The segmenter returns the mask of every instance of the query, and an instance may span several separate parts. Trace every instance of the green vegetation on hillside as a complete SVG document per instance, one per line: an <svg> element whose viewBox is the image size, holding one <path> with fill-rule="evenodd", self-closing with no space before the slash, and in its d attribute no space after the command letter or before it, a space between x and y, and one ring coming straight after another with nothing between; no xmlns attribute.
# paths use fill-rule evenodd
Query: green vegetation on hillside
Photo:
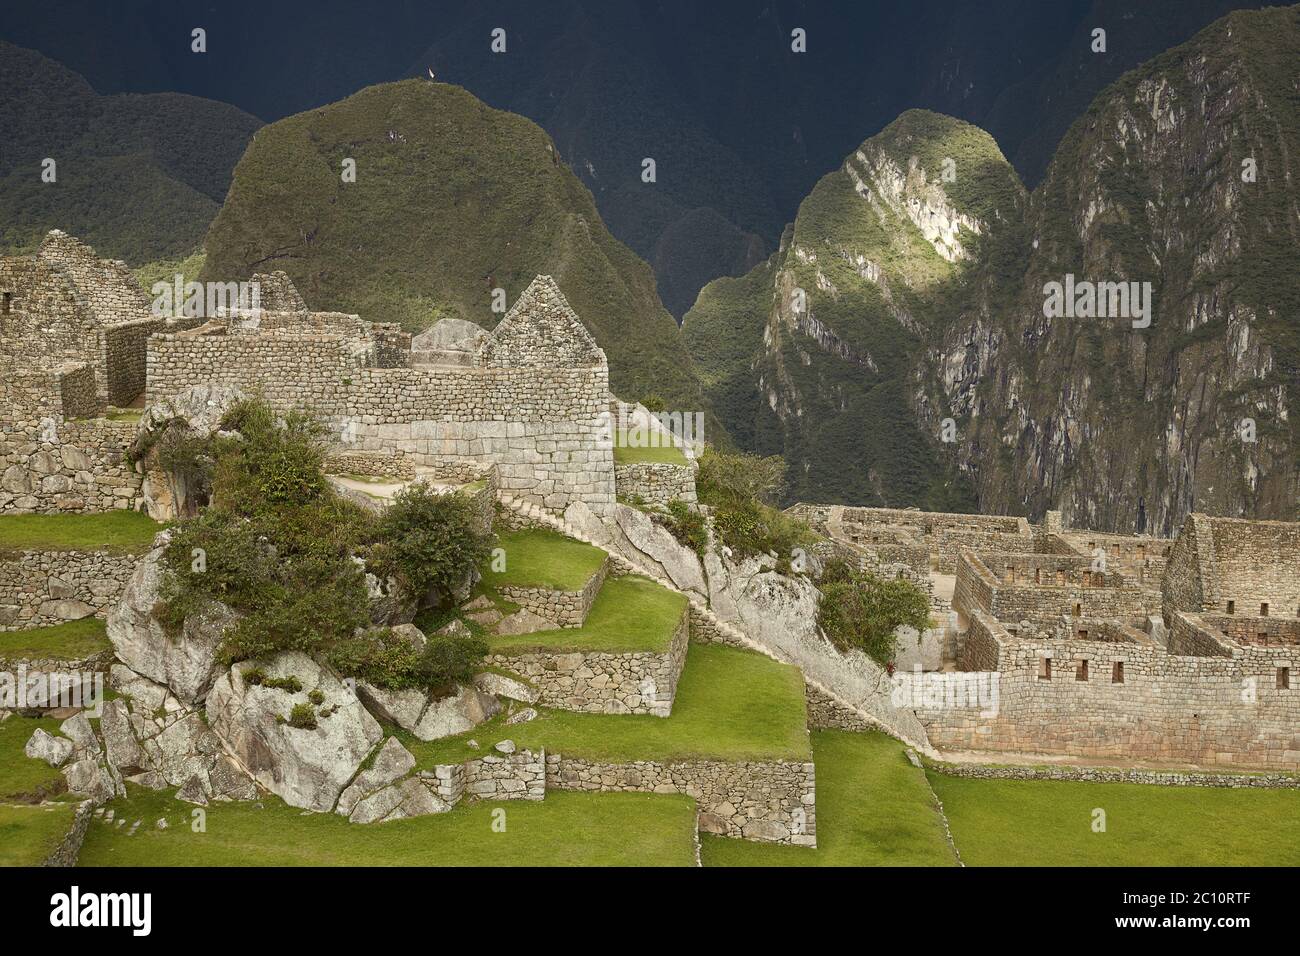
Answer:
<svg viewBox="0 0 1300 956"><path fill-rule="evenodd" d="M930 785L941 800L963 863L974 866L1294 866L1300 859L1300 790L1213 788L1059 781L986 780L951 776L929 770ZM1093 830L1098 809L1104 812L1104 833Z"/></svg>
<svg viewBox="0 0 1300 956"><path fill-rule="evenodd" d="M448 813L364 826L337 814L306 814L269 795L256 802L214 803L205 808L206 832L192 832L193 805L129 784L127 796L108 804L118 819L141 820L140 830L128 837L125 829L92 820L78 861L81 866L693 866L694 804L689 798L677 795L548 793L544 801L463 802ZM505 832L493 824L504 810ZM169 828L158 831L155 821L168 818Z"/></svg>
<svg viewBox="0 0 1300 956"><path fill-rule="evenodd" d="M729 434L745 451L783 455L789 466L786 500L830 501L954 511L974 510L974 496L936 435L921 429L913 405L914 375L933 339L953 321L964 295L969 263L947 261L896 203L890 190L877 187L867 162L883 154L914 189L942 190L945 203L983 223L986 231L1002 220L1019 221L1025 192L990 136L973 126L938 114L912 109L848 157L844 166L822 177L803 203L779 253L741 279L720 279L706 287L684 321L684 333L709 397ZM958 237L969 258L984 254L986 239L963 227ZM796 290L802 290L806 307L798 309Z"/></svg>
<svg viewBox="0 0 1300 956"><path fill-rule="evenodd" d="M802 674L797 668L775 662L759 654L718 645L691 644L670 716L587 714L539 708L540 716L532 721L509 726L499 717L459 736L428 743L397 733L422 767L463 761L484 752L468 747L466 741L475 740L485 749L501 739L513 739L518 747L602 760L660 760L711 758L723 760L806 760L810 757Z"/></svg>
<svg viewBox="0 0 1300 956"><path fill-rule="evenodd" d="M609 653L666 652L688 603L685 595L669 590L646 578L631 575L608 578L603 584L582 627L548 630L518 635L493 635L487 639L492 653L513 654L542 649L549 651L596 651Z"/></svg>
<svg viewBox="0 0 1300 956"><path fill-rule="evenodd" d="M0 551L27 550L65 551L70 550L100 550L118 553L141 553L147 550L162 526L141 513L122 510L97 514L29 514L0 516Z"/></svg>
<svg viewBox="0 0 1300 956"><path fill-rule="evenodd" d="M104 619L89 617L50 626L33 628L17 631L0 632L0 660L41 659L81 660L109 649L111 645L107 638Z"/></svg>
<svg viewBox="0 0 1300 956"><path fill-rule="evenodd" d="M198 247L227 190L234 163L261 121L231 105L175 93L100 96L77 74L34 51L0 41L0 87L7 93L0 103L0 129L4 129L5 149L0 152L0 252L31 251L51 228L59 228L91 244L101 256L124 259L134 265L186 255ZM42 181L43 161L55 160L55 182Z"/></svg>
<svg viewBox="0 0 1300 956"><path fill-rule="evenodd" d="M71 803L53 803L44 805L20 806L0 804L0 866L39 866L57 847L72 825L75 808Z"/></svg>
<svg viewBox="0 0 1300 956"><path fill-rule="evenodd" d="M50 718L30 718L19 716L12 716L0 724L0 801L19 800L26 802L56 795L66 789L65 782L60 772L43 761L29 758L25 755L25 745L38 728L57 736L60 721Z"/></svg>
<svg viewBox="0 0 1300 956"><path fill-rule="evenodd" d="M494 561L488 562L483 571L483 582L490 587L537 587L563 591L580 591L605 562L606 554L600 549L549 530L528 529L504 532L498 535L497 547L504 552L505 569L498 571L493 568Z"/></svg>
<svg viewBox="0 0 1300 956"><path fill-rule="evenodd" d="M817 780L816 849L766 844L702 834L702 860L705 866L951 866L957 863L943 831L943 822L922 770L907 761L900 741L879 732L859 733L822 729L811 734Z"/></svg>
<svg viewBox="0 0 1300 956"><path fill-rule="evenodd" d="M493 288L502 288L511 303L537 274L550 274L609 357L612 388L630 398L657 391L677 409L700 409L700 391L673 320L659 302L651 269L608 233L585 186L559 159L547 134L522 116L492 109L459 87L417 79L366 88L342 101L282 120L261 129L237 166L229 196L207 235L204 279L241 280L254 270L285 269L313 308L344 310L422 330L438 316L451 315L491 327L499 317L491 311ZM355 160L356 182L342 181L343 162Z"/></svg>

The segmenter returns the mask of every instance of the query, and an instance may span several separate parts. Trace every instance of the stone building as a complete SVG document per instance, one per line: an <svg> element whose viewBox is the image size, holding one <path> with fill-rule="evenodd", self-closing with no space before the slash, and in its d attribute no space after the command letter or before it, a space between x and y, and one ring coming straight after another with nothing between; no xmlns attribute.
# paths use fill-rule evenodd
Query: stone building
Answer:
<svg viewBox="0 0 1300 956"><path fill-rule="evenodd" d="M198 385L232 386L263 397L278 409L303 408L328 423L341 454L391 460L395 474L428 468L442 472L460 465L497 465L501 493L530 500L558 513L577 500L603 515L617 497L610 409L617 406L609 391L607 357L574 313L551 276L537 276L491 333L460 320L444 320L414 340L397 326L346 314L262 309L255 317L234 309L194 330L153 335L148 341L147 371L149 403ZM693 500L693 470L674 485ZM276 294L277 301L296 297L285 278Z"/></svg>
<svg viewBox="0 0 1300 956"><path fill-rule="evenodd" d="M93 372L94 394L102 404L129 405L143 391L145 382L145 338L165 326L165 321L151 314L150 300L124 262L98 258L91 247L60 231L52 229L33 255L0 258L0 360L18 372L33 372L83 364Z"/></svg>

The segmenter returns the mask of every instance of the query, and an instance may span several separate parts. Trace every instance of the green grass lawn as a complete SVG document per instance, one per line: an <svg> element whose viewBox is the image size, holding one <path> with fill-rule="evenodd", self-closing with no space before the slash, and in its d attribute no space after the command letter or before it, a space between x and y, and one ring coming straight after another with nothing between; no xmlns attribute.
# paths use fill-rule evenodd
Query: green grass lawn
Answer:
<svg viewBox="0 0 1300 956"><path fill-rule="evenodd" d="M354 824L335 814L305 814L273 797L263 797L261 810L253 803L213 803L206 808L206 833L193 833L191 825L193 807L164 794L128 785L128 796L108 804L128 824L121 828L92 820L78 861L83 866L388 866L694 866L694 801L680 795L549 793L543 801L465 802L445 814L370 825ZM505 809L505 832L493 831L493 810ZM137 818L142 822L134 837L126 834ZM155 828L159 818L169 819L166 831Z"/></svg>
<svg viewBox="0 0 1300 956"><path fill-rule="evenodd" d="M70 803L28 806L0 805L0 866L39 866L58 845L71 827L76 806Z"/></svg>
<svg viewBox="0 0 1300 956"><path fill-rule="evenodd" d="M648 463L662 463L685 466L689 461L678 446L670 444L656 447L642 447L628 445L629 436L626 430L619 430L613 451L615 464Z"/></svg>
<svg viewBox="0 0 1300 956"><path fill-rule="evenodd" d="M91 617L51 626L8 632L0 632L0 660L45 659L80 660L110 648L111 644L107 638L105 623L102 619Z"/></svg>
<svg viewBox="0 0 1300 956"><path fill-rule="evenodd" d="M807 760L811 754L806 726L803 677L797 668L776 662L756 653L717 645L691 645L670 716L585 714L539 708L541 715L533 721L507 727L500 716L462 735L424 743L404 734L397 734L423 767L458 762L490 752L491 746L502 739L513 739L518 747L609 761L709 758L730 761L759 760ZM477 752L465 745L471 738L481 745Z"/></svg>
<svg viewBox="0 0 1300 956"><path fill-rule="evenodd" d="M484 586L491 588L508 587L535 587L564 591L580 591L605 562L606 553L600 549L549 530L530 529L499 534L498 546L504 551L505 571L496 572L489 566L483 569Z"/></svg>
<svg viewBox="0 0 1300 956"><path fill-rule="evenodd" d="M909 763L904 755L902 743L882 733L857 733L822 729L811 734L817 781L816 823L818 847L814 849L774 845L701 834L703 863L707 866L953 866L956 862L922 771Z"/></svg>
<svg viewBox="0 0 1300 956"><path fill-rule="evenodd" d="M649 652L662 653L668 650L674 633L688 604L686 596L669 590L646 578L637 575L606 579L582 627L554 629L519 635L485 635L493 653L513 653L534 650L561 651Z"/></svg>
<svg viewBox="0 0 1300 956"><path fill-rule="evenodd" d="M114 511L101 514L32 514L0 516L0 550L103 550L121 553L141 553L147 549L162 525L140 513L129 511Z"/></svg>
<svg viewBox="0 0 1300 956"><path fill-rule="evenodd" d="M49 718L32 719L15 715L0 723L0 801L31 797L40 794L51 795L62 787L63 779L58 769L51 767L43 761L28 758L24 751L26 743L38 728L57 735L60 721Z"/></svg>
<svg viewBox="0 0 1300 956"><path fill-rule="evenodd" d="M1300 790L1233 789L1064 781L985 780L956 777L929 770L930 783L942 801L962 860L969 865L1014 866L1293 866L1300 865ZM1095 809L1105 811L1105 832L1092 831Z"/></svg>

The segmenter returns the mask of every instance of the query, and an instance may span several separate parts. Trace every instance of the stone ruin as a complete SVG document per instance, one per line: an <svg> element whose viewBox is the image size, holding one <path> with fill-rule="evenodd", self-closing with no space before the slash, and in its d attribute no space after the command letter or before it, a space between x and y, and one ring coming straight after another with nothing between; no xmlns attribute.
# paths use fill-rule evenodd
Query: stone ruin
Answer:
<svg viewBox="0 0 1300 956"><path fill-rule="evenodd" d="M1059 512L1049 512L1040 527L1015 518L805 505L795 509L869 568L895 566L945 587L935 602L936 615L948 618L940 639L910 676L911 698L932 745L941 749L1046 754L1296 771L1300 766L1300 700L1293 680L1300 658L1300 524L1190 515L1175 540L1099 533L1063 527Z"/></svg>

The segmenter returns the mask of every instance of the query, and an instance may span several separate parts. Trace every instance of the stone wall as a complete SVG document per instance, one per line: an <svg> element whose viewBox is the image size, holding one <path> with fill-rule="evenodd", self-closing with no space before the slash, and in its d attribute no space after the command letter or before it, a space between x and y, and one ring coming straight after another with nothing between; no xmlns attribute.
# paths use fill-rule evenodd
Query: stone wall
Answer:
<svg viewBox="0 0 1300 956"><path fill-rule="evenodd" d="M508 669L528 681L538 691L538 703L560 709L590 713L645 714L666 717L670 715L678 681L684 665L689 641L688 614L684 611L668 650L664 653L642 652L618 653L588 651L567 653L548 651L490 655L485 661L488 665Z"/></svg>
<svg viewBox="0 0 1300 956"><path fill-rule="evenodd" d="M500 488L507 494L532 499L552 510L562 510L571 500L583 500L596 512L609 508L615 499L613 453L604 408L608 393L608 367L466 367L432 366L383 368L366 365L374 355L354 352L355 338L327 333L240 334L201 336L156 335L149 340L149 401L175 394L191 384L207 383L232 386L261 395L279 410L302 406L328 422L345 452L404 456L417 466L495 462L500 470Z"/></svg>
<svg viewBox="0 0 1300 956"><path fill-rule="evenodd" d="M734 763L706 760L695 760L664 763L655 761L601 762L549 753L546 758L547 787L571 791L683 793L697 800L700 830L730 837L811 847L816 845L815 774L814 763L771 761Z"/></svg>
<svg viewBox="0 0 1300 956"><path fill-rule="evenodd" d="M78 857L93 815L94 805L92 801L85 801L78 805L74 811L73 820L68 832L45 860L41 862L41 867L74 867L77 863Z"/></svg>
<svg viewBox="0 0 1300 956"><path fill-rule="evenodd" d="M19 551L0 553L0 632L53 625L94 615L102 617L118 602L137 563L137 556L95 551Z"/></svg>
<svg viewBox="0 0 1300 956"><path fill-rule="evenodd" d="M168 328L168 324L160 318L120 323L103 329L100 338L102 359L99 367L104 370L105 381L101 393L108 404L120 406L130 405L146 388L146 343L150 335Z"/></svg>
<svg viewBox="0 0 1300 956"><path fill-rule="evenodd" d="M1111 759L1139 759L1284 770L1300 770L1300 692L1278 687L1278 668L1291 666L1300 656L1293 647L1229 647L1227 656L1192 656L1169 653L1157 645L1110 641L1018 640L994 621L982 628L987 637L973 638L984 617L974 611L963 666L990 662L993 652L976 650L985 639L995 644L999 690L996 716L985 716L974 710L923 709L919 712L932 745L944 749L1066 754Z"/></svg>
<svg viewBox="0 0 1300 956"><path fill-rule="evenodd" d="M546 785L546 755L544 750L535 753L524 750L508 755L493 753L458 764L438 765L430 772L424 772L419 775L435 788L438 796L453 806L464 797L495 801L516 799L544 800Z"/></svg>
<svg viewBox="0 0 1300 956"><path fill-rule="evenodd" d="M1300 789L1300 777L1279 773L1247 773L1185 772L1124 768L1057 766L1043 767L940 763L934 767L944 775L980 779L1043 780L1076 781L1099 783L1131 783L1147 785L1208 787L1242 789Z"/></svg>
<svg viewBox="0 0 1300 956"><path fill-rule="evenodd" d="M805 684L808 728L813 729L838 729L859 732L879 729L856 712L846 707L811 684Z"/></svg>
<svg viewBox="0 0 1300 956"><path fill-rule="evenodd" d="M690 503L696 503L695 472L691 466L662 463L639 462L615 465L615 481L617 494L625 498L639 497L648 505L666 504L673 500L680 500Z"/></svg>
<svg viewBox="0 0 1300 956"><path fill-rule="evenodd" d="M106 512L140 507L142 477L126 458L126 452L135 433L136 423L95 419L71 421L49 417L0 422L0 513Z"/></svg>
<svg viewBox="0 0 1300 956"><path fill-rule="evenodd" d="M562 591L539 587L503 586L497 589L505 599L563 628L577 628L582 626L610 570L611 563L608 556L580 591Z"/></svg>
<svg viewBox="0 0 1300 956"><path fill-rule="evenodd" d="M1078 617L1140 619L1160 605L1158 582L1132 580L1116 570L1094 571L1092 558L1045 554L978 556L967 550L957 560L953 609L966 616L975 606L1006 623L1027 621L1042 627L1052 627L1062 615Z"/></svg>
<svg viewBox="0 0 1300 956"><path fill-rule="evenodd" d="M407 481L415 479L415 467L409 458L403 453L370 453L354 451L341 451L327 454L324 464L324 470L327 474L393 478Z"/></svg>

